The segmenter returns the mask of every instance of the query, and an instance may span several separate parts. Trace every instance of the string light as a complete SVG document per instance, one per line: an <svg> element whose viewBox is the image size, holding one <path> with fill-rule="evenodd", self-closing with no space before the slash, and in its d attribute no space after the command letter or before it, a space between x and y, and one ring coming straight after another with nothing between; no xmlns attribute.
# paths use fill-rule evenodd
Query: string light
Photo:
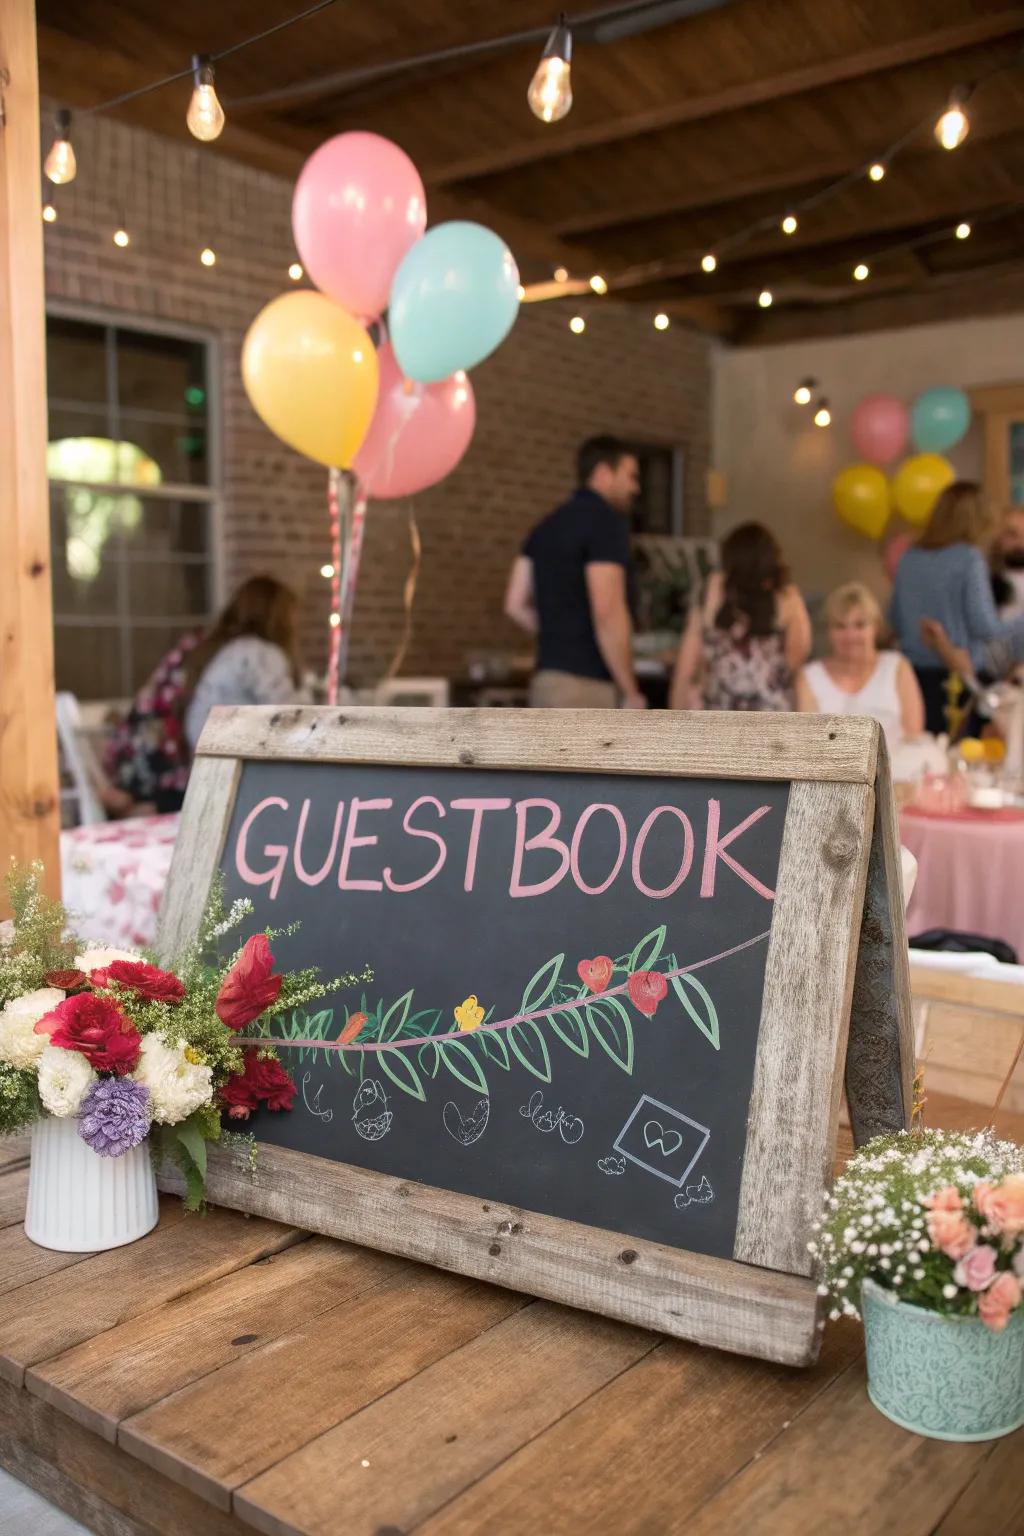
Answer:
<svg viewBox="0 0 1024 1536"><path fill-rule="evenodd" d="M55 114L56 136L44 163L44 173L49 180L56 185L65 185L74 180L77 172L77 161L70 137L71 123L71 113L66 109L61 109Z"/></svg>
<svg viewBox="0 0 1024 1536"><path fill-rule="evenodd" d="M214 250L208 246L203 248L200 254L199 259L202 264L207 267L213 267L216 262L216 255Z"/></svg>
<svg viewBox="0 0 1024 1536"><path fill-rule="evenodd" d="M701 264L702 270L706 273L711 273L715 271L717 266L717 259L715 255L709 252L702 257Z"/></svg>
<svg viewBox="0 0 1024 1536"><path fill-rule="evenodd" d="M564 118L572 108L571 70L572 36L563 13L547 39L540 61L529 85L527 99L531 110L537 118L546 123L558 121Z"/></svg>
<svg viewBox="0 0 1024 1536"><path fill-rule="evenodd" d="M759 307L766 308L771 306L773 302L773 296L770 290L764 289L759 293L758 300Z"/></svg>
<svg viewBox="0 0 1024 1536"><path fill-rule="evenodd" d="M870 270L868 264L861 262L854 267L852 275L856 281L860 282L864 281L868 278Z"/></svg>
<svg viewBox="0 0 1024 1536"><path fill-rule="evenodd" d="M594 274L589 281L589 285L595 293L602 296L606 294L608 290L608 284L604 277L599 274Z"/></svg>
<svg viewBox="0 0 1024 1536"><path fill-rule="evenodd" d="M781 221L781 231L787 235L791 235L795 233L798 227L798 221L796 216L792 213L788 213Z"/></svg>
<svg viewBox="0 0 1024 1536"><path fill-rule="evenodd" d="M296 282L300 281L304 275L304 270L300 262L296 261L290 264L288 268L288 275L290 279Z"/></svg>
<svg viewBox="0 0 1024 1536"><path fill-rule="evenodd" d="M957 225L955 233L957 240L966 240L971 234L971 224L965 221Z"/></svg>
<svg viewBox="0 0 1024 1536"><path fill-rule="evenodd" d="M329 623L332 628L336 628L340 626L341 620L341 615L335 611L330 614Z"/></svg>
<svg viewBox="0 0 1024 1536"><path fill-rule="evenodd" d="M130 243L130 236L124 227L122 222L114 232L112 238L113 242L117 247L122 249L127 247Z"/></svg>
<svg viewBox="0 0 1024 1536"><path fill-rule="evenodd" d="M575 334L582 334L586 327L586 323L583 317L579 315L574 315L569 322L569 329Z"/></svg>
<svg viewBox="0 0 1024 1536"><path fill-rule="evenodd" d="M194 87L186 115L187 126L194 137L203 142L212 142L218 138L225 126L225 115L215 89L213 67L209 55L193 55L192 64Z"/></svg>
<svg viewBox="0 0 1024 1536"><path fill-rule="evenodd" d="M944 149L951 151L958 147L968 135L970 127L969 119L964 109L968 93L966 87L958 86L951 93L945 110L936 122L934 131L936 139Z"/></svg>
<svg viewBox="0 0 1024 1536"><path fill-rule="evenodd" d="M816 382L812 377L808 377L801 381L801 382L794 391L793 398L795 403L803 407L811 402L812 392Z"/></svg>
<svg viewBox="0 0 1024 1536"><path fill-rule="evenodd" d="M660 312L654 316L653 324L656 330L663 331L669 328L670 322L669 316L665 312Z"/></svg>
<svg viewBox="0 0 1024 1536"><path fill-rule="evenodd" d="M876 183L880 182L885 178L887 171L886 165L882 162L875 162L868 168L868 175L871 180Z"/></svg>
<svg viewBox="0 0 1024 1536"><path fill-rule="evenodd" d="M556 282L560 283L564 283L568 280L569 274L568 269L563 266L559 266L554 269L553 277Z"/></svg>
<svg viewBox="0 0 1024 1536"><path fill-rule="evenodd" d="M327 563L322 566L320 572L321 576L326 579L332 579L335 573L335 568L333 564Z"/></svg>
<svg viewBox="0 0 1024 1536"><path fill-rule="evenodd" d="M52 223L57 221L58 215L56 207L49 198L43 203L41 212L43 221L47 223Z"/></svg>
<svg viewBox="0 0 1024 1536"><path fill-rule="evenodd" d="M823 397L818 400L813 420L816 426L823 428L828 427L831 423L831 414L829 408L827 399Z"/></svg>
<svg viewBox="0 0 1024 1536"><path fill-rule="evenodd" d="M520 303L522 303L526 296L526 287L520 283L517 288L517 298Z"/></svg>

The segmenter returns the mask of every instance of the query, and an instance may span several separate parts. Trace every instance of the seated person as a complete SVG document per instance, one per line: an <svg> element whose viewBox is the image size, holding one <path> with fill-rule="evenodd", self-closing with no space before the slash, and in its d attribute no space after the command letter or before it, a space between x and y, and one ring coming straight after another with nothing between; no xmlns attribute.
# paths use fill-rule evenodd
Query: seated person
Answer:
<svg viewBox="0 0 1024 1536"><path fill-rule="evenodd" d="M858 582L849 582L835 589L826 600L825 611L829 640L829 655L806 665L797 676L796 697L798 711L867 716L876 719L883 728L891 754L903 740L921 735L924 729L924 702L913 668L901 653L876 648L883 621L879 605L867 587Z"/></svg>

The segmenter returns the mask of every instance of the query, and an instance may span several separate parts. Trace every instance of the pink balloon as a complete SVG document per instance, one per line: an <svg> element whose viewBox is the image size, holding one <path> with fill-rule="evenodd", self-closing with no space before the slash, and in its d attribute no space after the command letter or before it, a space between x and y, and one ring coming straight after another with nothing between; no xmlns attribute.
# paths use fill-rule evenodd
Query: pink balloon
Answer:
<svg viewBox="0 0 1024 1536"><path fill-rule="evenodd" d="M856 452L866 461L876 464L886 464L904 453L909 437L910 419L906 405L895 396L881 393L864 396L854 409L850 422L850 437Z"/></svg>
<svg viewBox="0 0 1024 1536"><path fill-rule="evenodd" d="M293 198L292 225L297 250L309 275L320 290L364 321L379 316L386 307L392 279L405 253L423 235L426 225L426 201L422 181L411 159L393 142L370 132L353 131L340 134L322 144L307 160L297 180Z"/></svg>
<svg viewBox="0 0 1024 1536"><path fill-rule="evenodd" d="M378 354L380 381L377 408L366 437L351 464L367 495L385 500L411 495L439 482L457 466L469 446L475 428L475 397L467 375L462 370L447 379L425 385L406 379L398 366L390 343L383 343Z"/></svg>
<svg viewBox="0 0 1024 1536"><path fill-rule="evenodd" d="M915 538L913 534L905 532L896 535L889 540L885 547L883 559L886 572L891 580L895 580L897 568L903 556L915 542Z"/></svg>

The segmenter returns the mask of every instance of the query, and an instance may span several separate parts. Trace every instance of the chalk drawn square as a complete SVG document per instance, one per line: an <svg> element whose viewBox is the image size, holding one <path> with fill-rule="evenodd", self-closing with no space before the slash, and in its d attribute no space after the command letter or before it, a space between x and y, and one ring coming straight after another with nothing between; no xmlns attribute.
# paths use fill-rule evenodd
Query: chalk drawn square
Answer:
<svg viewBox="0 0 1024 1536"><path fill-rule="evenodd" d="M710 1130L679 1111L645 1094L638 1102L614 1142L615 1150L643 1169L681 1189L710 1139Z"/></svg>

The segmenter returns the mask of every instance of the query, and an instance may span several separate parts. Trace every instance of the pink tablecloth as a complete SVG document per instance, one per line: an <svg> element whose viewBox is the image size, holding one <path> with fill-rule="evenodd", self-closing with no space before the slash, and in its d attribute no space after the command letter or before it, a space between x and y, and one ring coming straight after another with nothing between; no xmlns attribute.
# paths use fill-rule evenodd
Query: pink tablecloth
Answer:
<svg viewBox="0 0 1024 1536"><path fill-rule="evenodd" d="M155 936L156 918L171 862L179 821L178 815L137 818L72 829L61 833L62 898L79 936L112 945L136 948L152 945Z"/></svg>
<svg viewBox="0 0 1024 1536"><path fill-rule="evenodd" d="M901 839L918 860L919 869L916 886L907 912L907 929L911 937L932 928L946 928L1004 940L1013 946L1022 961L1024 955L1024 818L998 818L990 822L973 818L923 816L905 808L900 817Z"/></svg>

